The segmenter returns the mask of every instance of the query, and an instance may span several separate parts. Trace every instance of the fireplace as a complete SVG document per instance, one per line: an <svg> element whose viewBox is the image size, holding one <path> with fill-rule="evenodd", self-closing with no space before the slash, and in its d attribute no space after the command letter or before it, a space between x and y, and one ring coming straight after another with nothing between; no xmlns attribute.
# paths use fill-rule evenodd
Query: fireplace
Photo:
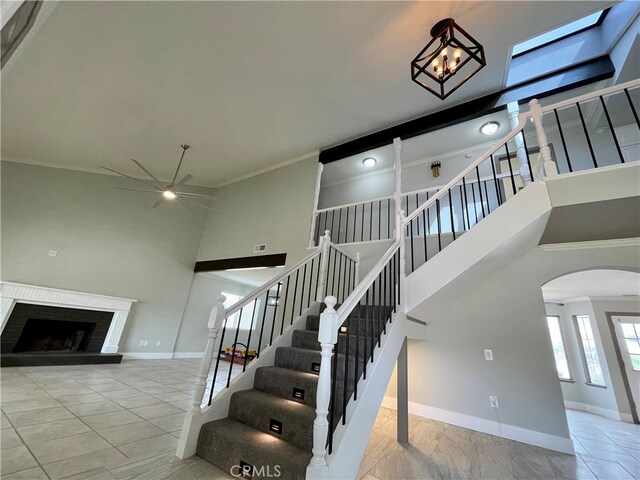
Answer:
<svg viewBox="0 0 640 480"><path fill-rule="evenodd" d="M136 300L111 296L1 281L0 286L0 341L2 366L67 365L102 363L119 363L123 356L118 353L120 340L132 305Z"/></svg>

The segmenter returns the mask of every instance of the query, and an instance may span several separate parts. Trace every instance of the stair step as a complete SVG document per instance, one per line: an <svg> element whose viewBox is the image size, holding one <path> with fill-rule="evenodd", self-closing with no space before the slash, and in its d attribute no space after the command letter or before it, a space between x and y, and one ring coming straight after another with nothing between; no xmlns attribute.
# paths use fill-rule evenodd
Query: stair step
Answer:
<svg viewBox="0 0 640 480"><path fill-rule="evenodd" d="M301 372L316 374L314 367L319 368L321 360L321 352L313 350L295 347L279 347L276 351L275 365L284 369L294 370ZM336 381L341 385L344 381L344 374L346 355L342 354L338 354L337 359ZM349 377L348 384L353 382L355 371L354 365L355 357L350 355L347 366ZM358 360L359 364L358 372L362 372L363 364L363 360L361 356Z"/></svg>
<svg viewBox="0 0 640 480"><path fill-rule="evenodd" d="M264 433L240 422L230 418L226 418L207 423L202 427L197 447L197 455L226 472L238 473L238 466L243 462L255 467L253 478L277 478L281 480L297 480L304 479L306 475L306 469L312 457L311 452L280 439ZM260 469L263 469L260 476Z"/></svg>
<svg viewBox="0 0 640 480"><path fill-rule="evenodd" d="M316 393L318 378L316 374L297 371L274 366L272 367L261 367L256 370L254 381L254 388L283 398L305 404L315 408L316 401ZM304 398L294 397L294 388L299 390L298 394Z"/></svg>
<svg viewBox="0 0 640 480"><path fill-rule="evenodd" d="M281 439L310 451L312 446L313 423L316 417L315 408L261 391L253 389L236 392L231 397L229 412L230 417L265 433ZM282 433L278 434L271 430L272 421L280 423L272 428L279 428Z"/></svg>
<svg viewBox="0 0 640 480"><path fill-rule="evenodd" d="M354 330L358 328L361 335L364 335L365 329L368 334L371 330L372 325L374 332L384 323L384 321L389 319L389 315L381 317L371 318L371 312L370 310L368 319L363 316L359 318L350 316L345 324L347 324L348 328ZM305 327L306 330L318 332L319 329L320 315L308 315L306 320Z"/></svg>
<svg viewBox="0 0 640 480"><path fill-rule="evenodd" d="M292 346L312 350L320 350L321 347L318 341L318 332L311 330L297 330L293 332ZM352 356L356 354L356 349L357 341L360 342L357 348L358 354L361 355L365 348L365 344L368 340L367 348L370 348L371 337L367 335L366 338L363 326L361 324L360 329L360 336L352 335L349 336L349 352ZM338 338L337 351L342 354L346 353L347 347L347 334L339 334Z"/></svg>

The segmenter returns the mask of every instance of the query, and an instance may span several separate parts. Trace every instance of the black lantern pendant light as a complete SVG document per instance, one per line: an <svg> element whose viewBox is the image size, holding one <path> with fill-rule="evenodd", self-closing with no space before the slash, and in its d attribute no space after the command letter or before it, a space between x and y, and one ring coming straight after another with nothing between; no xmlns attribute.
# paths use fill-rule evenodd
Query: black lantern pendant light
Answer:
<svg viewBox="0 0 640 480"><path fill-rule="evenodd" d="M411 63L412 75L412 80L443 100L456 90L486 65L483 47L451 18L447 18L436 23L431 30L432 39L422 50Z"/></svg>

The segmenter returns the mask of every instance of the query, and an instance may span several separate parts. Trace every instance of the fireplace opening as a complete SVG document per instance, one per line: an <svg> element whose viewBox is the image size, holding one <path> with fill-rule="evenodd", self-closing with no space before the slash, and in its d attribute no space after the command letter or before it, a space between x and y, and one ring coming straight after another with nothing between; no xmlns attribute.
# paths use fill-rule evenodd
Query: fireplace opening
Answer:
<svg viewBox="0 0 640 480"><path fill-rule="evenodd" d="M33 319L31 318L27 320L13 352L50 352L54 351L65 352L70 352L85 351L85 348L96 326L96 323L69 321Z"/></svg>

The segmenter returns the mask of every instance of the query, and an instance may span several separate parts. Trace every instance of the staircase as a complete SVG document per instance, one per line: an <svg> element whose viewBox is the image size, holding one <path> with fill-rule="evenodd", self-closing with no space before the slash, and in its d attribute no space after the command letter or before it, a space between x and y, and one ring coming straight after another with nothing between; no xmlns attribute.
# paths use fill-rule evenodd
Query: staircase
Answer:
<svg viewBox="0 0 640 480"><path fill-rule="evenodd" d="M256 368L253 389L234 392L230 399L229 417L206 423L201 430L196 454L228 473L235 466L244 466L253 472L266 472L277 467L281 479L303 479L312 456L313 436L313 422L316 416L316 392L318 381L318 369L321 363L320 346L318 342L320 315L307 315L304 329L294 330L291 346L276 348L275 365ZM372 339L370 335L347 338L347 334L340 333L337 345L337 398L343 398L344 387L347 383L347 397L352 397L354 372L350 368L351 381L344 382L345 363L349 361L354 365L357 350L364 351L366 341ZM378 326L373 325L371 320L359 319L355 313L350 317L349 328L366 332L377 332ZM336 402L332 423L336 426L342 414L342 403ZM360 358L358 372L362 372L362 362ZM349 347L349 358L347 361L347 347ZM323 303L321 311L327 308Z"/></svg>
<svg viewBox="0 0 640 480"><path fill-rule="evenodd" d="M407 322L407 315L426 318L435 304L429 302L440 291L464 288L464 284L516 258L520 248L530 248L533 229L544 229L553 204L551 178L558 176L559 162L552 154L542 122L544 115L558 119L557 112L584 103L626 99L639 129L640 124L629 90L635 95L640 91L638 80L544 107L532 100L531 110L518 116L518 126L449 182L435 191L415 192L415 207L406 217L402 206L409 208L409 197L401 193L401 141L396 138L396 192L393 197L378 200L381 209L386 199L387 231L393 243L362 280L359 273L360 259L331 241L331 231L339 239L357 241L366 230L363 204L345 206L347 218L327 225L327 211L322 218L316 210L311 230L311 244L319 243L317 251L227 310L220 298L209 319L209 338L191 411L186 416L177 454L181 458L196 454L227 472L249 478L322 479L354 478L398 355L407 336L424 339L424 323ZM221 392L215 391L221 347L233 341L257 349L257 356L232 379L231 371ZM571 175L579 163L561 135L563 159ZM247 331L240 320L235 327L227 328L228 320L253 304ZM620 146L608 113L606 117L622 164L634 160ZM498 172L498 161L504 150L509 172ZM599 164L591 148L594 168L615 164L611 157ZM526 128L533 129L538 144L532 147ZM273 310L268 313L268 300L276 298ZM320 219L328 230L320 236ZM256 300L261 299L262 310L256 312Z"/></svg>

